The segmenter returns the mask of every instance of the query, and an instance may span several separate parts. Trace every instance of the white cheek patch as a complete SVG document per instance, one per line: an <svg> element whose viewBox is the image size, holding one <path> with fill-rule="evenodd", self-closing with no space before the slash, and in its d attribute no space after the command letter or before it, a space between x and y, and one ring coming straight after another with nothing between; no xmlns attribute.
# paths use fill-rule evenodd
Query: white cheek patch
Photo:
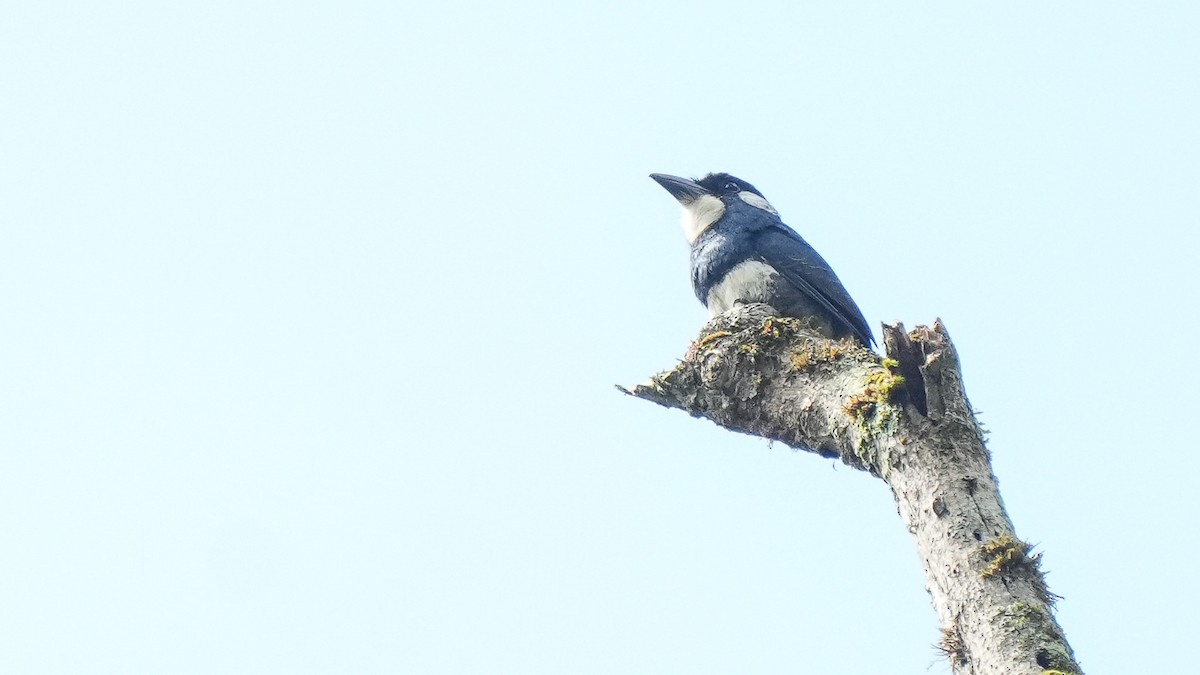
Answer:
<svg viewBox="0 0 1200 675"><path fill-rule="evenodd" d="M770 298L772 281L776 273L773 267L760 261L745 261L732 268L719 283L709 291L706 304L711 316L717 316L734 306L737 301L750 302L767 302Z"/></svg>
<svg viewBox="0 0 1200 675"><path fill-rule="evenodd" d="M684 206L683 209L681 225L689 244L694 244L701 234L721 218L726 208L718 197L711 195L704 195Z"/></svg>
<svg viewBox="0 0 1200 675"><path fill-rule="evenodd" d="M766 199L759 195L748 191L742 191L737 194L742 201L754 207L768 212L774 215L778 215L778 213Z"/></svg>

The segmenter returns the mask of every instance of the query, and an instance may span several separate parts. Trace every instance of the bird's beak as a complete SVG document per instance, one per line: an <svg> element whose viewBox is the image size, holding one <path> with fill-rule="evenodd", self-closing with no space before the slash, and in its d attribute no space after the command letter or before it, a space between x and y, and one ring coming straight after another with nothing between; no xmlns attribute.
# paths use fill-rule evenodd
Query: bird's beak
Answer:
<svg viewBox="0 0 1200 675"><path fill-rule="evenodd" d="M649 175L683 205L688 205L705 195L709 195L712 193L693 180L666 174L653 173Z"/></svg>

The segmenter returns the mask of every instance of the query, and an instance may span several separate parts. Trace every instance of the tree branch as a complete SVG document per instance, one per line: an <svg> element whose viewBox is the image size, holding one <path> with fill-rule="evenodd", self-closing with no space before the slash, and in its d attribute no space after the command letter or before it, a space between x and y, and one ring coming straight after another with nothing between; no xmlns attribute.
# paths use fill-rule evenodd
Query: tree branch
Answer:
<svg viewBox="0 0 1200 675"><path fill-rule="evenodd" d="M899 513L914 536L926 574L927 588L944 627L941 647L956 673L975 675L1056 675L1082 672L1052 612L1053 600L1030 546L1017 539L1001 500L982 433L964 391L957 353L941 321L906 332L901 324L884 325L885 359L850 340L832 341L816 335L799 319L781 317L766 304L741 305L709 321L680 364L625 393L708 419L731 430L756 435L840 461L884 480L894 493Z"/></svg>

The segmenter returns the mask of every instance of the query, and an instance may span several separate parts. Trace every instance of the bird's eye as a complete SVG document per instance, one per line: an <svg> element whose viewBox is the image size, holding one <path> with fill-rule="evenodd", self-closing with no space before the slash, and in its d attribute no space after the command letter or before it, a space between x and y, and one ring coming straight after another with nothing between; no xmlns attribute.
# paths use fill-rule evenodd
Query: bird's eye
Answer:
<svg viewBox="0 0 1200 675"><path fill-rule="evenodd" d="M729 191L736 192L740 191L739 187L736 183L732 182L728 182L723 185L724 189Z"/></svg>

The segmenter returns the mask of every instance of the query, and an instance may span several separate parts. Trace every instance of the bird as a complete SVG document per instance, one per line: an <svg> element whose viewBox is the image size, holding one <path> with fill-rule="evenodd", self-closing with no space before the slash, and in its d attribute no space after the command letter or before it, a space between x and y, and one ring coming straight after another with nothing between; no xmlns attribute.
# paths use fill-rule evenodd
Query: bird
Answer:
<svg viewBox="0 0 1200 675"><path fill-rule="evenodd" d="M783 222L778 212L754 185L726 173L711 173L698 180L656 173L649 175L682 205L682 226L691 249L691 281L697 297L714 318L737 304L757 302L770 305L782 315L809 320L817 333L832 339L851 337L870 348L875 342L864 315L827 262L797 232Z"/></svg>

